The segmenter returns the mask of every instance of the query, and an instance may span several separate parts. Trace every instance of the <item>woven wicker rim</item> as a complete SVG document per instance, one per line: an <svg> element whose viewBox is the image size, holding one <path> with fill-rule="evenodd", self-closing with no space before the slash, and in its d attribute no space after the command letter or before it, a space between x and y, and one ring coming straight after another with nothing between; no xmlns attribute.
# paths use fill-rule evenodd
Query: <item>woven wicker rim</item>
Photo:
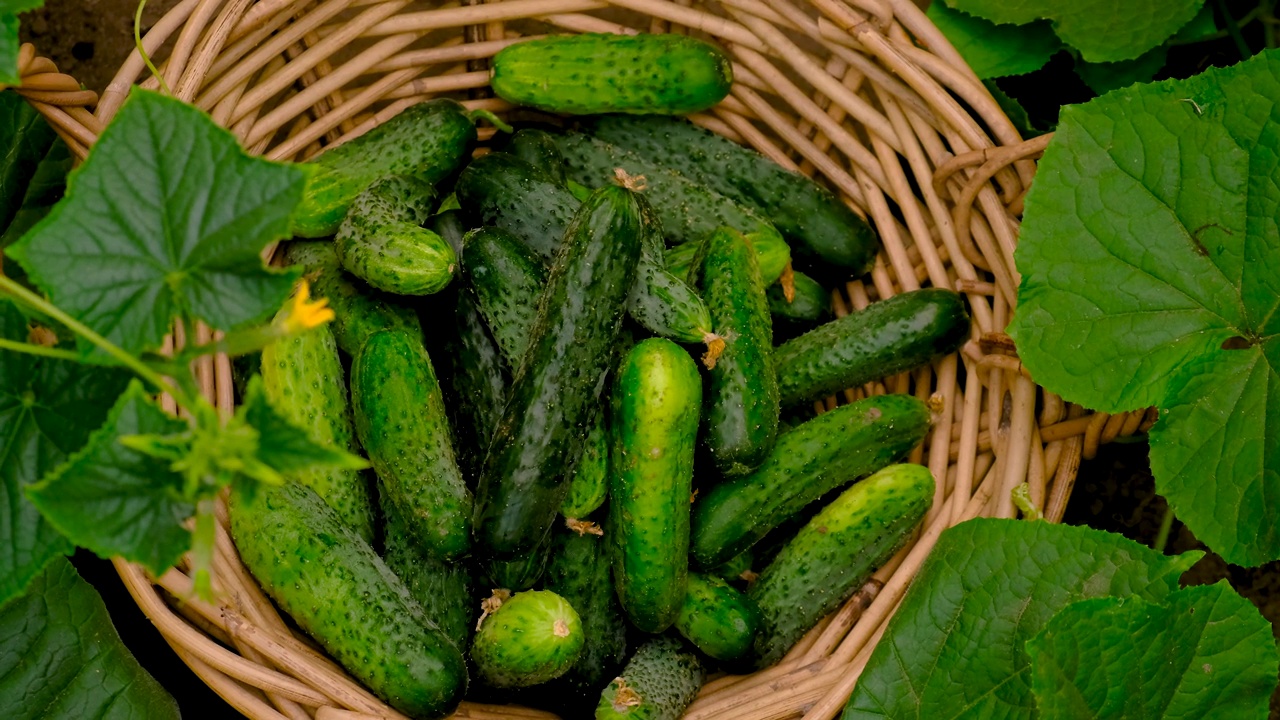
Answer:
<svg viewBox="0 0 1280 720"><path fill-rule="evenodd" d="M1014 517L1011 489L1027 482L1032 501L1050 521L1060 521L1081 460L1093 457L1100 444L1147 429L1156 419L1152 410L1114 415L1089 412L1035 386L1005 332L1020 279L1012 261L1023 200L1048 136L1024 141L957 52L910 0L524 0L447 2L428 9L408 0L183 0L142 39L175 95L207 111L255 154L296 161L359 135L416 102L438 95L458 96L468 106L508 114L522 112L488 94L487 58L520 37L555 32L680 32L710 38L726 47L734 60L735 84L730 98L693 121L828 184L875 224L885 244L867 283L856 279L831 294L837 316L925 284L966 292L973 311L972 338L961 351L917 372L885 379L815 404L817 413L870 394L905 391L930 402L936 413L933 433L909 459L928 466L940 481L934 505L914 539L844 606L808 633L779 664L753 675L712 678L683 717L689 720L720 718L829 720L839 713L909 583L945 528L975 516ZM137 603L183 660L229 703L254 720L402 717L346 675L307 638L289 629L238 559L221 503L215 559L217 604L195 600L186 562L157 578L118 558L114 563ZM82 159L144 71L144 61L135 51L99 98L26 45L20 51L21 92ZM196 366L201 387L223 412L232 412L232 373L227 357L209 357ZM549 712L464 702L455 718L554 718ZM165 349L211 340L209 328L196 326L190 339L177 327Z"/></svg>

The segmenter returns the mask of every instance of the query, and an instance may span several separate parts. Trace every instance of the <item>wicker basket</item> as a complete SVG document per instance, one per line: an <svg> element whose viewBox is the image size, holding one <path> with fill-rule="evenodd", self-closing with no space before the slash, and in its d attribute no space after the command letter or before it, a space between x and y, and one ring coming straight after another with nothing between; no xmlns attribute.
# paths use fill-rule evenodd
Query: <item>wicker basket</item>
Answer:
<svg viewBox="0 0 1280 720"><path fill-rule="evenodd" d="M487 58L520 37L557 32L679 32L709 37L727 47L736 63L732 96L694 121L829 184L875 224L885 245L867 281L853 281L832 295L837 315L927 283L966 292L973 311L972 340L959 352L924 369L849 390L814 407L817 412L868 394L903 391L930 400L938 415L932 435L910 458L929 467L939 481L936 502L916 538L842 608L815 628L776 666L752 675L713 678L684 717L829 720L840 712L888 619L943 529L975 515L1014 517L1011 489L1027 482L1032 501L1052 521L1060 520L1082 457L1091 458L1100 443L1147 429L1154 413L1092 414L1036 387L1004 331L1020 279L1012 261L1023 199L1047 137L1024 142L981 83L911 0L564 0L451 1L434 8L406 0L183 0L143 38L172 91L233 131L250 151L276 159L302 159L362 133L421 99L444 93L504 115L521 112L488 94ZM181 565L156 579L122 560L115 565L138 604L187 664L234 707L255 720L400 717L284 623L237 558L221 506L215 566L220 602L214 606L191 598L192 582ZM22 92L82 158L135 83L156 87L135 51L100 97L85 90L27 45L21 51ZM215 357L198 367L203 390L227 413L232 403L231 366L226 357ZM464 703L455 718L552 718L548 712ZM172 337L170 346L210 339L202 326L194 338Z"/></svg>

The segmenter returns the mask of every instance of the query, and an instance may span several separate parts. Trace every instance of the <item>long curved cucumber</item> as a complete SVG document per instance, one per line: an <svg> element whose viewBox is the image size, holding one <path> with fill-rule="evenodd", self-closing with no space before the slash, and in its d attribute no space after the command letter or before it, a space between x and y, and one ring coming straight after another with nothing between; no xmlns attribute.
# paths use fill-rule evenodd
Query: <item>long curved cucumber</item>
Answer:
<svg viewBox="0 0 1280 720"><path fill-rule="evenodd" d="M391 505L383 505L384 520L383 524L385 543L383 558L388 567L401 579L411 595L422 608L426 616L459 648L468 647L475 622L471 572L466 563L438 559L420 549L412 532Z"/></svg>
<svg viewBox="0 0 1280 720"><path fill-rule="evenodd" d="M410 176L391 176L377 181L355 198L335 237L334 245L342 267L375 288L400 295L429 295L438 292L451 282L457 265L457 257L452 247L436 233L420 226L429 218L436 194L430 185Z"/></svg>
<svg viewBox="0 0 1280 720"><path fill-rule="evenodd" d="M781 435L766 462L751 474L714 486L693 504L691 554L701 568L713 568L750 547L777 526L832 490L898 460L923 439L931 425L928 405L910 395L887 395L868 398L824 413Z"/></svg>
<svg viewBox="0 0 1280 720"><path fill-rule="evenodd" d="M467 233L464 242L464 267L468 282L467 287L510 367L517 367L523 356L536 315L538 298L547 281L547 271L535 253L508 231L495 227L485 227Z"/></svg>
<svg viewBox="0 0 1280 720"><path fill-rule="evenodd" d="M697 694L705 678L705 670L699 658L679 640L664 636L651 640L639 648L626 665L621 675L607 686L601 696L595 712L595 720L678 720Z"/></svg>
<svg viewBox="0 0 1280 720"><path fill-rule="evenodd" d="M512 233L547 262L552 262L580 203L561 182L525 161L507 153L493 152L472 161L459 176L455 191L466 223L473 228L485 226L499 227Z"/></svg>
<svg viewBox="0 0 1280 720"><path fill-rule="evenodd" d="M549 681L562 675L576 662L582 651L584 643L583 629L578 613L566 600L553 592L543 590L517 593L504 601L491 615L483 619L472 643L470 655L482 680L494 688L527 687Z"/></svg>
<svg viewBox="0 0 1280 720"><path fill-rule="evenodd" d="M676 629L697 648L712 658L723 661L735 661L751 651L761 622L761 614L753 600L732 587L718 576L690 573L687 593L675 624Z"/></svg>
<svg viewBox="0 0 1280 720"><path fill-rule="evenodd" d="M919 465L902 464L889 466L850 487L806 524L763 571L747 593L759 606L764 622L755 643L758 668L776 663L801 637L823 617L837 608L870 578L871 574L903 545L932 503L936 482L928 469Z"/></svg>

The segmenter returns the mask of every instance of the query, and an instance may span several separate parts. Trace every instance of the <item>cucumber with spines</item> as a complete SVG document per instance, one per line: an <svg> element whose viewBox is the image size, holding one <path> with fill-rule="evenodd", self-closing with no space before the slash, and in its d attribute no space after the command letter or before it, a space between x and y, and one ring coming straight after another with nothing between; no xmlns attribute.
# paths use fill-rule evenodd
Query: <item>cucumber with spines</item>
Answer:
<svg viewBox="0 0 1280 720"><path fill-rule="evenodd" d="M699 573L690 573L687 592L674 626L688 641L708 656L721 661L735 661L751 652L761 622L761 613L753 600L732 587L720 577Z"/></svg>
<svg viewBox="0 0 1280 720"><path fill-rule="evenodd" d="M525 128L513 134L504 151L526 162L545 173L561 185L567 185L567 179L563 156L560 152L552 136L544 130Z"/></svg>
<svg viewBox="0 0 1280 720"><path fill-rule="evenodd" d="M384 550L382 556L388 567L401 579L411 595L419 604L428 618L459 648L467 648L473 631L475 619L471 570L467 563L438 559L420 549L413 534L396 512L393 506L383 505Z"/></svg>
<svg viewBox="0 0 1280 720"><path fill-rule="evenodd" d="M710 314L705 302L685 280L672 273L666 268L661 222L650 204L641 195L642 255L628 301L628 311L632 319L655 334L684 343L704 343L711 346L719 341L719 337L713 332Z"/></svg>
<svg viewBox="0 0 1280 720"><path fill-rule="evenodd" d="M436 233L421 226L430 216L436 194L430 185L410 176L391 176L375 182L355 198L334 239L334 246L342 267L375 288L400 295L429 295L439 292L451 282L457 266L457 257L452 247Z"/></svg>
<svg viewBox="0 0 1280 720"><path fill-rule="evenodd" d="M780 329L790 333L795 333L810 329L830 319L832 312L832 304L830 292L813 278L799 271L793 271L792 278L793 297L788 299L781 284L770 285L766 293L776 335Z"/></svg>
<svg viewBox="0 0 1280 720"><path fill-rule="evenodd" d="M595 720L678 720L696 696L705 678L705 668L696 653L679 640L668 636L660 636L642 645L629 660L622 673L609 684L601 695L595 714Z"/></svg>
<svg viewBox="0 0 1280 720"><path fill-rule="evenodd" d="M469 227L495 226L511 232L547 262L552 262L575 213L581 204L561 182L525 161L507 153L493 152L472 161L459 175L456 191L464 219Z"/></svg>
<svg viewBox="0 0 1280 720"><path fill-rule="evenodd" d="M504 600L492 613L482 619L471 646L470 654L481 680L495 688L529 687L555 679L569 670L581 654L584 642L583 628L578 613L566 600L553 592L543 590L517 593Z"/></svg>
<svg viewBox="0 0 1280 720"><path fill-rule="evenodd" d="M609 470L609 436L607 430L607 413L601 408L595 412L585 439L581 456L568 476L569 489L560 509L561 514L568 519L582 520L602 506L608 496Z"/></svg>
<svg viewBox="0 0 1280 720"><path fill-rule="evenodd" d="M464 240L465 271L467 278L467 288L510 367L518 366L526 348L537 310L537 300L547 281L546 269L535 253L508 231L495 227L485 227L467 233Z"/></svg>

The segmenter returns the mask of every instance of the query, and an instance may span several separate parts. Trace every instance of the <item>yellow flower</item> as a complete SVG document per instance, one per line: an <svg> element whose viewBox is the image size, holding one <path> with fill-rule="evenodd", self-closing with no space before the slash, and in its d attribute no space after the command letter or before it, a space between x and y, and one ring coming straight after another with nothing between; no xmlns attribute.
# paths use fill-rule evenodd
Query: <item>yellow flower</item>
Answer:
<svg viewBox="0 0 1280 720"><path fill-rule="evenodd" d="M311 301L308 281L304 278L300 282L298 289L293 297L284 320L285 329L288 334L298 333L321 325L334 319L334 312L329 308L327 299L323 298L315 301Z"/></svg>

